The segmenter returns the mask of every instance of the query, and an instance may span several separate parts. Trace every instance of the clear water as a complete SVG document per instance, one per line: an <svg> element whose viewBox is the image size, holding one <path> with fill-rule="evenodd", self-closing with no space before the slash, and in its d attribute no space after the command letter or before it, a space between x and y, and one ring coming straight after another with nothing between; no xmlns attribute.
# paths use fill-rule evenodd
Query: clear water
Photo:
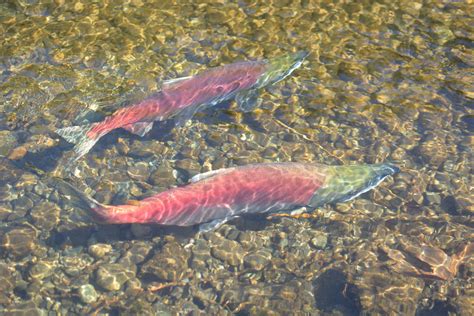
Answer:
<svg viewBox="0 0 474 316"><path fill-rule="evenodd" d="M0 262L0 312L76 314L158 313L257 314L321 313L326 314L392 313L415 314L472 314L472 260L464 260L450 281L434 280L401 273L389 250L412 252L411 263L429 272L431 268L415 258L417 254L438 254L422 250L428 245L452 257L472 241L472 171L474 75L474 5L468 1L264 1L131 1L121 4L111 1L32 1L6 1L0 4L0 235L1 239ZM65 179L103 203L114 203L139 199L186 182L197 173L235 165L276 161L293 161L338 164L393 162L403 171L354 201L321 208L302 218L239 219L202 235L195 230L131 225L97 225L56 186L53 176ZM301 50L312 52L301 67L283 81L262 92L263 104L251 113L241 113L233 101L199 113L185 127L175 128L173 122L158 123L144 139L119 129L106 136L70 172L64 169L71 146L54 133L57 128L97 120L160 89L163 80L192 75L207 68L242 60L253 60Z"/></svg>

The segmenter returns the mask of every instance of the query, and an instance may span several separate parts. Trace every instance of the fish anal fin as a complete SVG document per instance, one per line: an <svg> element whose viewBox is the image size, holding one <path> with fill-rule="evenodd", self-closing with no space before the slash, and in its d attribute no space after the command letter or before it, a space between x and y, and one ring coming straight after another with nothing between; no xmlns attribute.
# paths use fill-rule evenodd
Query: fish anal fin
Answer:
<svg viewBox="0 0 474 316"><path fill-rule="evenodd" d="M164 80L162 84L162 88L164 89L168 89L172 87L185 80L192 78L192 76L187 76L185 77L175 78L167 80Z"/></svg>
<svg viewBox="0 0 474 316"><path fill-rule="evenodd" d="M122 128L134 134L138 135L142 137L146 135L152 128L153 126L153 122L138 122L136 123L135 123L123 126Z"/></svg>
<svg viewBox="0 0 474 316"><path fill-rule="evenodd" d="M190 180L191 183L197 182L202 180L205 179L215 176L215 175L227 173L233 170L235 168L226 168L224 169L219 169L206 172L198 174L192 177Z"/></svg>
<svg viewBox="0 0 474 316"><path fill-rule="evenodd" d="M238 93L237 94L235 98L236 101L240 109L244 112L249 112L251 111L261 104L262 100L263 99L259 98L259 92L255 89L251 89L253 90L242 91Z"/></svg>

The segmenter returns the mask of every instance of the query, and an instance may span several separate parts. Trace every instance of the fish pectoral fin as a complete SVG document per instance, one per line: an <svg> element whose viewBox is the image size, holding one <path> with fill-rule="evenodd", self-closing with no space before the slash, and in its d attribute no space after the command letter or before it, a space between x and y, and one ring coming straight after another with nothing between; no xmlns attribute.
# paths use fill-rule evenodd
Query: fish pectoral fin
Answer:
<svg viewBox="0 0 474 316"><path fill-rule="evenodd" d="M233 216L229 216L231 217L220 218L222 219L216 219L209 222L205 223L199 225L199 231L202 232L207 232L215 229L219 227L226 222L235 217Z"/></svg>
<svg viewBox="0 0 474 316"><path fill-rule="evenodd" d="M206 172L198 174L192 177L190 180L191 183L197 182L214 176L220 174L226 173L231 171L235 169L236 168L227 168L223 169L219 169Z"/></svg>
<svg viewBox="0 0 474 316"><path fill-rule="evenodd" d="M237 94L235 98L236 101L240 109L244 112L250 112L261 104L262 100L263 99L259 98L259 92L255 89L251 89L253 90L242 91L238 93Z"/></svg>
<svg viewBox="0 0 474 316"><path fill-rule="evenodd" d="M164 89L168 89L174 85L184 80L190 79L193 76L187 76L185 77L175 78L167 80L164 80L162 84L162 88Z"/></svg>
<svg viewBox="0 0 474 316"><path fill-rule="evenodd" d="M152 128L153 126L153 122L138 122L136 123L135 123L123 126L122 128L134 134L138 135L142 137L146 135Z"/></svg>

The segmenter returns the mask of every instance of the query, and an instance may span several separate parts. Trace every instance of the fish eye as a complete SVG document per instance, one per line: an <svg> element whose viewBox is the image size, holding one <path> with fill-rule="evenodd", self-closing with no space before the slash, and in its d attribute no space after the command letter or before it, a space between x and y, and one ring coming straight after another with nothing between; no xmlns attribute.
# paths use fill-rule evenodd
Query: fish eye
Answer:
<svg viewBox="0 0 474 316"><path fill-rule="evenodd" d="M218 86L217 88L216 86L216 92L219 93L223 92L224 88L222 86Z"/></svg>

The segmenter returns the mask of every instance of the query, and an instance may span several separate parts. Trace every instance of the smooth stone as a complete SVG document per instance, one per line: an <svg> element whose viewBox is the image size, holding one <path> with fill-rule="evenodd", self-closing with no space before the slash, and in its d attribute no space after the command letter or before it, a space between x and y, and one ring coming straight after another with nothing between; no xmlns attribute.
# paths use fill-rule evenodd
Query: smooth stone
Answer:
<svg viewBox="0 0 474 316"><path fill-rule="evenodd" d="M326 246L328 241L328 237L327 234L321 233L311 239L311 245L315 247L317 249L324 249Z"/></svg>
<svg viewBox="0 0 474 316"><path fill-rule="evenodd" d="M99 259L103 257L109 253L112 249L112 246L108 244L96 244L89 246L88 250L89 254L93 256L94 258Z"/></svg>
<svg viewBox="0 0 474 316"><path fill-rule="evenodd" d="M0 221L5 221L13 212L10 208L4 205L0 205Z"/></svg>
<svg viewBox="0 0 474 316"><path fill-rule="evenodd" d="M188 264L189 254L187 250L183 248L180 244L174 241L172 241L165 244L162 249L158 252L150 259L143 264L141 271L142 274L148 274L165 281L175 281L181 279L185 274L188 268Z"/></svg>
<svg viewBox="0 0 474 316"><path fill-rule="evenodd" d="M89 284L86 284L79 287L79 295L82 302L86 304L91 304L97 301L98 297L98 295L93 285Z"/></svg>
<svg viewBox="0 0 474 316"><path fill-rule="evenodd" d="M4 157L8 156L11 151L16 147L17 143L17 139L14 133L10 131L6 130L2 130L1 132L0 130L0 157Z"/></svg>
<svg viewBox="0 0 474 316"><path fill-rule="evenodd" d="M425 194L425 198L428 205L439 205L441 202L441 197L439 193L431 192L426 192Z"/></svg>
<svg viewBox="0 0 474 316"><path fill-rule="evenodd" d="M30 213L36 227L49 231L56 227L59 222L60 210L59 206L50 202L44 201L34 206Z"/></svg>
<svg viewBox="0 0 474 316"><path fill-rule="evenodd" d="M222 239L219 245L216 245L211 248L211 255L216 258L232 266L238 266L243 262L244 252L242 246L238 242L226 239Z"/></svg>
<svg viewBox="0 0 474 316"><path fill-rule="evenodd" d="M2 289L2 291L0 291L0 304L7 304L10 300L10 296L14 294L12 292L14 288L17 285L14 279L14 268L10 267L10 265L5 263L0 263L0 282Z"/></svg>
<svg viewBox="0 0 474 316"><path fill-rule="evenodd" d="M28 273L31 278L37 280L41 280L48 277L54 272L53 265L51 262L44 261L40 261L32 266L29 271Z"/></svg>
<svg viewBox="0 0 474 316"><path fill-rule="evenodd" d="M145 181L148 179L149 175L149 165L143 162L139 162L129 167L127 172L130 177L131 178L138 181Z"/></svg>
<svg viewBox="0 0 474 316"><path fill-rule="evenodd" d="M1 245L5 252L16 258L21 258L30 255L32 251L36 248L36 240L37 236L36 231L28 227L22 227L13 229L8 232L3 236Z"/></svg>
<svg viewBox="0 0 474 316"><path fill-rule="evenodd" d="M267 252L261 251L257 251L259 252L247 254L244 258L244 265L249 268L259 271L265 268L266 265L270 262L271 258L271 254Z"/></svg>
<svg viewBox="0 0 474 316"><path fill-rule="evenodd" d="M35 300L30 300L28 301L16 304L8 308L1 312L4 315L8 315L23 316L21 315L30 316L44 316L48 315L48 311L44 309L38 307L34 301Z"/></svg>
<svg viewBox="0 0 474 316"><path fill-rule="evenodd" d="M98 285L105 289L109 291L116 291L120 290L123 284L128 280L134 277L136 273L134 273L124 266L120 264L111 263L99 267L96 271L96 281Z"/></svg>
<svg viewBox="0 0 474 316"><path fill-rule="evenodd" d="M149 180L152 185L165 187L171 185L176 184L176 180L177 174L176 170L174 170L170 163L166 162L163 162L157 169L152 172L149 178Z"/></svg>

